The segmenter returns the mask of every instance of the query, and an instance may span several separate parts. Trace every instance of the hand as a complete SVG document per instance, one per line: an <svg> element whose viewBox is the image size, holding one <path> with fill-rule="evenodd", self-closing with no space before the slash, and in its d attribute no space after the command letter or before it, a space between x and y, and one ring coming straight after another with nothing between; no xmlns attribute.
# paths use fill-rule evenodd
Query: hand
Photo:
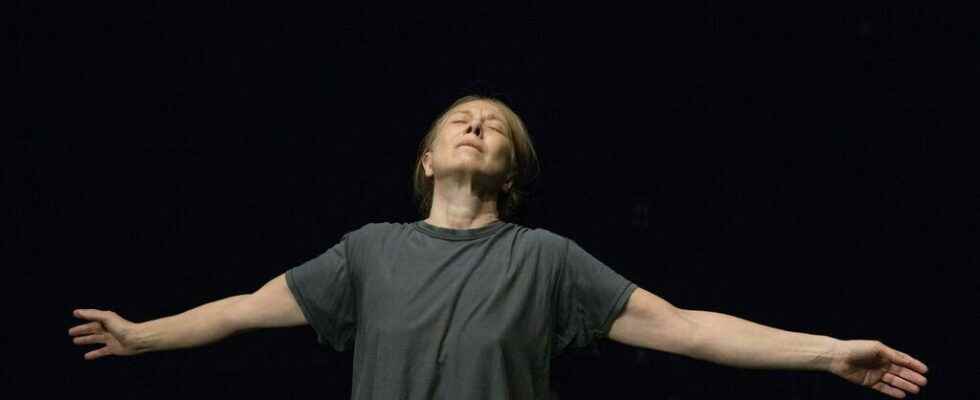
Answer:
<svg viewBox="0 0 980 400"><path fill-rule="evenodd" d="M929 370L925 364L906 354L890 348L878 341L866 340L846 340L838 343L830 367L831 372L851 382L874 389L895 398L904 398L907 392L915 394L919 392L921 386L926 385L927 380L923 375Z"/></svg>
<svg viewBox="0 0 980 400"><path fill-rule="evenodd" d="M74 316L91 322L73 327L68 331L69 335L74 336L73 342L79 345L99 343L105 343L104 347L88 352L83 356L87 361L108 355L131 355L140 353L136 345L134 338L136 324L122 318L114 312L91 309L78 309L73 312Z"/></svg>

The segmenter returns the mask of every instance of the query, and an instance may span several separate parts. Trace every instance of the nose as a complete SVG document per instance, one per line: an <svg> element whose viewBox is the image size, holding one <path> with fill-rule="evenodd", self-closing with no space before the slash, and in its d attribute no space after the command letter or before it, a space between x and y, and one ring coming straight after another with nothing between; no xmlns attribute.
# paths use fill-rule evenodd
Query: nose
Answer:
<svg viewBox="0 0 980 400"><path fill-rule="evenodd" d="M466 133L473 133L480 138L481 134L482 128L481 129L482 122L480 119L476 119L475 122L469 125L466 131Z"/></svg>

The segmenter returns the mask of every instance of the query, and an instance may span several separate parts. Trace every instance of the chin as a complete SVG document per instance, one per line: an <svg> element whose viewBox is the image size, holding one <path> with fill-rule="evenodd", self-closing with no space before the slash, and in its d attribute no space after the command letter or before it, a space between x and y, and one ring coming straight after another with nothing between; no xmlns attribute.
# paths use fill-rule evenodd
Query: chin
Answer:
<svg viewBox="0 0 980 400"><path fill-rule="evenodd" d="M463 168L470 169L477 168L483 165L483 160L475 158L469 157L462 157L454 161L454 166L459 168Z"/></svg>

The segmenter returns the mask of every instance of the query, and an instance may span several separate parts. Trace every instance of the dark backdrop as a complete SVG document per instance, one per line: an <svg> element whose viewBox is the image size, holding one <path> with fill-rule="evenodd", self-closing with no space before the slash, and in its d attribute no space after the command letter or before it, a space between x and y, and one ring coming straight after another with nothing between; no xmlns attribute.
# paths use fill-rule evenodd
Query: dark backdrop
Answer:
<svg viewBox="0 0 980 400"><path fill-rule="evenodd" d="M70 392L84 398L260 397L349 398L351 354L318 347L309 327L249 333L205 348L86 361L67 335L73 308L108 308L135 322L171 315L213 300L254 291L269 279L331 247L344 233L369 222L418 220L409 185L416 148L429 123L456 98L471 93L499 96L526 119L544 168L526 209L515 221L568 236L632 281L681 307L723 312L775 327L852 339L876 339L927 362L931 381L919 398L972 398L978 390L960 381L978 377L969 325L976 323L978 200L973 115L977 107L978 46L976 23L967 10L797 6L691 5L628 9L495 4L441 7L236 5L176 6L163 2L62 6L15 2L8 37L14 60L12 120L20 121L5 152L15 161L7 170L9 250L7 305L4 386ZM630 390L644 398L879 399L885 396L824 373L736 369L605 341L594 351L574 351L555 360L552 386L562 399L617 397Z"/></svg>

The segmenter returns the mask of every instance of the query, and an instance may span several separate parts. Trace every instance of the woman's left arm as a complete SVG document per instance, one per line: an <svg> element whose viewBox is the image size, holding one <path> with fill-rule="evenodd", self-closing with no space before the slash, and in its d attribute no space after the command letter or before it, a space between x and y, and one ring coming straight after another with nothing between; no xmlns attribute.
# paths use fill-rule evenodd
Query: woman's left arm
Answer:
<svg viewBox="0 0 980 400"><path fill-rule="evenodd" d="M633 293L622 314L614 321L609 334L609 338L625 344L673 353L732 367L801 370L819 370L833 373L849 381L895 397L904 397L905 392L918 393L920 386L926 385L926 365L906 354L873 340L840 340L827 336L786 331L766 326L729 315L707 311L681 309L639 287Z"/></svg>

